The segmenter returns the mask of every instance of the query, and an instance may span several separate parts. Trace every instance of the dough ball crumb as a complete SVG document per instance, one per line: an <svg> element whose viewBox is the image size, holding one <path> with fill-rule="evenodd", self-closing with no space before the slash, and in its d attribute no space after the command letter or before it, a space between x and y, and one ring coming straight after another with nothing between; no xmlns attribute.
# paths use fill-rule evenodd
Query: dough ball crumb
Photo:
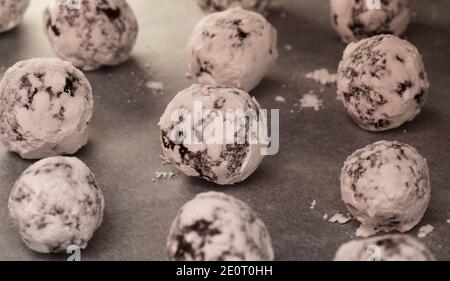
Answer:
<svg viewBox="0 0 450 281"><path fill-rule="evenodd" d="M275 63L278 57L277 42L277 33L273 26L261 15L238 7L221 12L213 13L204 17L196 26L188 44L188 59L190 72L197 78L198 82L203 84L224 85L241 89L248 92L258 85Z"/></svg>
<svg viewBox="0 0 450 281"><path fill-rule="evenodd" d="M355 42L362 39L381 34L393 34L399 36L406 30L411 18L411 14L409 6L409 0L387 0L379 1L380 6L374 5L377 1L355 0L331 0L331 8L332 24L337 33L341 36L342 41L346 43Z"/></svg>
<svg viewBox="0 0 450 281"><path fill-rule="evenodd" d="M136 42L138 31L138 24L135 16L131 8L125 0L81 1L79 8L75 8L68 4L67 0L52 0L44 11L43 18L46 33L52 47L57 56L63 59L71 62L77 67L85 71L94 70L104 66L117 65L127 60Z"/></svg>
<svg viewBox="0 0 450 281"><path fill-rule="evenodd" d="M412 120L421 112L421 108L425 104L428 93L429 83L422 58L418 50L411 43L391 35L380 35L349 44L345 50L339 66L337 82L338 92L338 99L342 101L349 114L360 127L366 130L376 132L396 128L408 121Z"/></svg>
<svg viewBox="0 0 450 281"><path fill-rule="evenodd" d="M103 221L104 199L102 191L97 185L94 176L87 166L77 158L63 157L52 157L37 162L24 171L12 188L8 204L10 217L17 228L25 244L32 250L43 253L65 252L69 246L74 245L84 249L96 230Z"/></svg>
<svg viewBox="0 0 450 281"><path fill-rule="evenodd" d="M429 204L431 192L428 167L425 159L419 154L417 150L409 145L397 142L379 141L355 152L347 159L341 172L341 192L342 198L350 213L362 224L356 235L360 236L369 236L381 231L387 232L394 231L407 232L420 222Z"/></svg>
<svg viewBox="0 0 450 281"><path fill-rule="evenodd" d="M257 169L264 157L261 151L268 145L260 138L255 139L250 137L257 137L251 127L239 122L244 120L239 118L239 112L247 115L251 121L246 124L256 124L252 121L262 121L264 117L260 112L260 106L257 101L244 91L228 87L196 84L177 94L167 107L159 123L162 135L162 146L165 157L186 175L199 177L221 185L229 185L244 181ZM228 140L225 132L222 137L216 137L214 131L209 133L208 128L218 128L219 122L228 133L232 127L235 136L234 140ZM195 117L197 110L202 108L203 117ZM237 126L231 127L232 119ZM263 137L265 133L260 130L259 132Z"/></svg>
<svg viewBox="0 0 450 281"><path fill-rule="evenodd" d="M25 159L38 159L47 157L74 153L88 142L88 126L93 112L93 97L91 87L84 74L74 67L71 63L62 61L58 59L33 59L19 62L8 70L0 83L0 139L11 151L19 153Z"/></svg>
<svg viewBox="0 0 450 281"><path fill-rule="evenodd" d="M342 245L338 250L334 259L336 261L434 261L435 257L426 246L412 237L407 235L388 235L358 240L353 240Z"/></svg>
<svg viewBox="0 0 450 281"><path fill-rule="evenodd" d="M30 0L2 0L0 3L0 33L8 31L14 28L20 24L22 20L23 16L27 9L30 3Z"/></svg>
<svg viewBox="0 0 450 281"><path fill-rule="evenodd" d="M194 261L270 261L274 259L274 254L270 237L267 229L263 222L247 204L233 197L217 192L201 193L183 206L178 213L172 225L167 244L169 260Z"/></svg>

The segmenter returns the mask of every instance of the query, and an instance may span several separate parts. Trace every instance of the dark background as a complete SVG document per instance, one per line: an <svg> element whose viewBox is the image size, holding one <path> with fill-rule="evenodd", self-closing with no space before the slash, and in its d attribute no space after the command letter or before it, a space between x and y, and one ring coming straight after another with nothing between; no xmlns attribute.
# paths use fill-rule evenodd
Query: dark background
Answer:
<svg viewBox="0 0 450 281"><path fill-rule="evenodd" d="M413 8L417 13L405 35L422 52L431 84L429 99L422 113L413 121L396 130L375 134L360 130L350 119L336 98L335 86L324 87L304 77L306 73L324 67L335 73L344 47L330 26L328 0L278 0L268 19L278 29L280 57L277 65L261 84L252 92L264 108L280 108L281 146L278 155L266 158L255 174L244 182L232 187L221 187L201 180L179 175L173 180L153 180L156 172L174 170L170 165L163 166L159 156L161 152L157 123L167 104L175 94L194 83L185 77L186 67L185 47L193 27L203 14L192 0L128 0L137 15L140 26L139 38L131 59L121 66L87 73L95 94L95 109L91 129L90 143L76 154L92 169L105 192L106 206L104 222L82 254L82 260L164 260L166 236L179 207L198 193L212 190L223 191L245 201L258 212L267 225L271 234L277 260L331 260L340 244L353 238L358 223L352 222L346 225L332 224L321 219L325 213L331 216L338 212L346 213L346 209L340 198L339 177L341 166L348 155L357 149L381 139L402 141L415 146L428 160L433 188L430 206L421 223L409 233L416 236L419 227L426 224L435 226L435 231L422 241L434 252L438 259L450 259L450 224L445 223L450 217L450 124L450 18L448 14L450 4L449 0L413 1ZM67 255L40 255L27 249L8 219L7 202L11 186L22 171L33 162L20 159L0 145L0 260L65 260ZM44 34L40 15L47 1L33 0L22 25L11 32L0 34L0 75L16 61L36 57L53 57L52 52ZM312 89L324 102L324 109L317 111L306 109L298 112L293 104ZM165 95L155 94L144 85L151 80L163 81L165 85ZM280 104L274 101L276 95L284 96L288 102ZM317 207L311 211L310 206L313 199L317 200ZM284 47L288 43L294 49L288 52Z"/></svg>

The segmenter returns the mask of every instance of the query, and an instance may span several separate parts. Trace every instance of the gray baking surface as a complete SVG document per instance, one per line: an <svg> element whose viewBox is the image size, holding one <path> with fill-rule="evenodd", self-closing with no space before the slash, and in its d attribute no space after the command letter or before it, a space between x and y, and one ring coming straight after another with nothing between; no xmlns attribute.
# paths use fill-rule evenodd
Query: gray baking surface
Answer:
<svg viewBox="0 0 450 281"><path fill-rule="evenodd" d="M405 35L422 53L432 86L428 101L422 113L413 121L395 130L378 134L362 131L352 122L336 98L335 86L327 86L322 93L320 84L304 78L305 73L324 67L335 72L344 47L330 26L328 1L300 0L279 1L268 18L278 30L280 56L278 64L261 84L252 92L264 108L280 108L280 152L275 156L267 157L254 175L244 182L232 187L222 187L180 174L175 179L152 182L157 171L169 171L175 168L162 164L159 131L156 125L167 104L177 92L194 82L185 77L186 68L185 47L193 27L203 14L192 0L129 0L137 15L141 27L137 45L130 60L121 66L86 73L94 89L95 106L89 144L76 154L92 169L105 194L106 206L104 222L81 255L82 260L166 260L165 243L169 228L179 208L198 193L212 190L225 192L245 201L258 212L267 225L272 237L277 260L331 260L340 244L351 239L358 225L355 221L342 226L322 220L324 214L346 213L346 209L340 198L339 183L340 170L345 159L353 151L377 140L398 140L415 146L428 160L433 188L431 203L421 223L409 233L416 236L420 225L432 224L436 230L423 240L439 259L450 259L450 224L445 223L450 217L450 19L448 15L450 4L449 0L413 1L413 7L417 14ZM7 202L11 187L22 171L33 162L23 160L0 145L0 260L65 260L66 254L50 255L37 254L27 249L8 219ZM16 61L36 57L51 57L53 54L43 32L40 14L47 0L33 0L22 25L13 31L0 35L0 75ZM311 89L324 100L324 108L319 111L308 109L292 113L293 104ZM162 81L165 85L165 95L154 94L144 84L152 80ZM275 103L274 98L278 95L285 96L287 103ZM318 202L314 210L309 209L313 200ZM286 43L292 46L291 52L285 48Z"/></svg>

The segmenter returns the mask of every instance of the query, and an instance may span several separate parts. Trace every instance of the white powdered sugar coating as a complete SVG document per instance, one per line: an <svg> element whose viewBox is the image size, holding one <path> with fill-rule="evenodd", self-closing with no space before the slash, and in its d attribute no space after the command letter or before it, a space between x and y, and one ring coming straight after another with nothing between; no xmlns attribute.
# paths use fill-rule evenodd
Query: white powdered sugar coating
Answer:
<svg viewBox="0 0 450 281"><path fill-rule="evenodd" d="M405 31L410 21L411 15L409 7L409 0L389 0L379 1L381 5L379 9L372 9L372 6L367 5L367 2L371 3L377 1L355 0L330 0L331 8L332 25L341 38L344 43L356 42L361 39L381 34L393 34L399 36Z"/></svg>
<svg viewBox="0 0 450 281"><path fill-rule="evenodd" d="M429 204L431 192L428 167L425 159L411 146L397 142L379 141L355 152L345 161L340 177L342 198L350 213L362 224L356 236L369 236L381 231L387 232L394 231L407 232L420 222Z"/></svg>
<svg viewBox="0 0 450 281"><path fill-rule="evenodd" d="M257 13L237 8L233 8L228 10L211 14L203 18L197 25L194 30L187 47L190 72L203 84L224 85L238 88L248 92L258 85L275 63L278 57L277 44L277 32L265 18Z"/></svg>
<svg viewBox="0 0 450 281"><path fill-rule="evenodd" d="M405 122L413 120L421 111L421 107L425 104L428 93L429 84L422 58L418 50L410 43L391 35L380 35L349 44L346 48L339 66L337 83L338 91L338 98L343 104L354 121L362 128L369 131L383 131L399 127Z"/></svg>
<svg viewBox="0 0 450 281"><path fill-rule="evenodd" d="M75 245L84 249L97 228L101 225L103 217L104 201L102 190L98 187L93 174L86 165L77 158L63 157L52 157L37 162L24 171L12 188L8 204L10 217L17 228L25 244L33 250L42 253L65 252L68 246Z"/></svg>
<svg viewBox="0 0 450 281"><path fill-rule="evenodd" d="M342 245L337 252L334 259L336 261L434 261L435 257L434 256L425 245L408 235L388 235L358 240L353 240Z"/></svg>
<svg viewBox="0 0 450 281"><path fill-rule="evenodd" d="M170 260L190 261L194 260L201 261L270 261L274 259L274 254L270 236L264 223L247 204L233 197L217 192L201 193L183 206L178 213L171 227L167 243L168 256Z"/></svg>
<svg viewBox="0 0 450 281"><path fill-rule="evenodd" d="M244 112L248 110L254 112L260 121L265 117L259 113L260 107L257 101L248 94L235 88L221 86L205 85L196 84L178 93L169 104L160 120L159 125L162 132L162 145L165 157L184 173L189 176L197 176L221 185L228 185L240 182L249 177L258 167L264 157L260 150L268 145L262 142L251 143L247 140L253 132L246 126L237 126L237 116L233 115L231 119L227 117L227 110L239 109ZM222 122L225 129L234 122L239 129L240 134L245 135L245 140L240 143L236 140L232 142L225 140L227 134L223 134L224 139L220 143L209 140L204 129L217 122ZM191 138L187 143L184 138L180 143L175 143L172 135L177 133L176 128L186 120L188 115L191 119L189 130L186 134L190 134ZM203 109L203 114L209 116L203 118L202 123L194 125L194 106L196 102L201 102ZM198 135L196 128L200 126L204 130L203 139L199 144L193 141L194 136ZM181 109L186 113L182 121L177 118L173 121L173 114ZM220 111L222 115L222 121L215 117L216 111Z"/></svg>
<svg viewBox="0 0 450 281"><path fill-rule="evenodd" d="M222 11L230 8L237 7L241 7L245 9L257 11L261 12L265 11L269 4L270 4L271 0L195 0L200 7L205 11L213 12Z"/></svg>
<svg viewBox="0 0 450 281"><path fill-rule="evenodd" d="M105 65L107 66L119 64L127 60L136 42L138 31L138 26L136 18L131 8L125 0L81 1L80 10L69 6L66 0L52 0L44 12L43 18L45 30L53 49L58 57L72 62L75 66L80 68L85 71L93 70Z"/></svg>
<svg viewBox="0 0 450 281"><path fill-rule="evenodd" d="M19 153L25 159L36 159L65 154L73 154L88 142L88 126L93 112L93 97L91 87L83 73L74 67L71 63L62 61L58 59L34 59L19 62L9 69L0 83L0 140L12 151Z"/></svg>
<svg viewBox="0 0 450 281"><path fill-rule="evenodd" d="M0 0L0 33L8 31L14 28L19 25L22 20L23 16L29 5L30 1L28 0Z"/></svg>

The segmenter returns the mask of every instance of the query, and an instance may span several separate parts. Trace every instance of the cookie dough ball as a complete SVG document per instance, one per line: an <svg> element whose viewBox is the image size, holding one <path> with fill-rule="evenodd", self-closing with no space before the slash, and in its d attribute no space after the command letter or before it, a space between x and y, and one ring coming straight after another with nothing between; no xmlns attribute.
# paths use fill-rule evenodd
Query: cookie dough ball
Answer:
<svg viewBox="0 0 450 281"><path fill-rule="evenodd" d="M62 61L58 59L33 59L19 62L9 69L0 83L0 139L11 151L19 153L25 159L36 159L65 154L73 154L88 142L88 125L92 116L93 104L93 97L91 87L83 73L74 67L71 63Z"/></svg>
<svg viewBox="0 0 450 281"><path fill-rule="evenodd" d="M425 245L408 235L400 235L388 235L360 240L353 240L342 245L337 252L334 260L337 261L434 261L435 257L428 249Z"/></svg>
<svg viewBox="0 0 450 281"><path fill-rule="evenodd" d="M188 44L188 59L190 72L197 78L200 83L235 87L248 92L258 85L275 63L278 57L277 44L277 32L265 18L257 13L237 8L233 8L228 10L211 14L203 18L196 26Z"/></svg>
<svg viewBox="0 0 450 281"><path fill-rule="evenodd" d="M23 16L29 5L29 0L0 0L0 33L3 32L8 31L14 28L19 25L22 20Z"/></svg>
<svg viewBox="0 0 450 281"><path fill-rule="evenodd" d="M387 130L399 127L406 122L414 119L419 113L426 100L429 84L421 55L413 45L392 35L380 35L351 44L345 49L342 61L340 63L337 78L338 96L354 121L363 129L374 132Z"/></svg>
<svg viewBox="0 0 450 281"><path fill-rule="evenodd" d="M53 0L45 10L43 16L45 27L45 31L48 37L52 47L58 57L71 62L77 67L85 71L94 70L104 66L108 66L120 64L128 59L135 44L138 32L138 26L137 21L133 12L128 4L125 0L85 0L81 1L79 9L71 6L67 4L67 0Z"/></svg>
<svg viewBox="0 0 450 281"><path fill-rule="evenodd" d="M169 104L160 120L159 126L162 132L162 145L165 156L179 169L188 176L196 176L221 185L229 185L243 181L255 171L263 159L262 149L268 147L263 135L267 136L263 127L256 133L254 124L259 121L264 123L264 115L260 115L260 106L257 101L248 94L240 90L223 86L201 85L197 84L180 92ZM232 139L227 138L227 134L218 135L221 129L235 128L232 132ZM246 114L250 121L247 126L239 121L245 121L245 117L238 114L240 113ZM198 109L202 110L200 117L196 117ZM218 131L209 131L214 127Z"/></svg>
<svg viewBox="0 0 450 281"><path fill-rule="evenodd" d="M271 239L264 223L247 204L233 197L218 192L210 192L197 195L194 199L185 204L179 211L171 227L167 243L168 256L170 260L187 261L272 261L274 256Z"/></svg>
<svg viewBox="0 0 450 281"><path fill-rule="evenodd" d="M9 213L25 244L33 250L42 253L65 252L68 246L75 245L84 249L96 230L103 221L104 199L101 189L97 185L94 176L87 166L77 158L61 157L52 157L37 162L26 169L13 186L8 203Z"/></svg>
<svg viewBox="0 0 450 281"><path fill-rule="evenodd" d="M266 10L267 6L270 4L271 0L195 0L201 8L205 11L213 12L222 11L230 8L237 7L241 7L245 9L259 11L261 12Z"/></svg>
<svg viewBox="0 0 450 281"><path fill-rule="evenodd" d="M361 39L381 34L393 34L399 36L405 31L410 21L410 17L409 0L390 0L378 1L380 5L378 8L375 4L377 1L366 0L331 0L331 5L332 25L345 43L355 42Z"/></svg>
<svg viewBox="0 0 450 281"><path fill-rule="evenodd" d="M380 231L388 232L396 230L403 233L413 228L422 218L430 202L431 189L427 164L425 159L418 153L416 149L406 144L397 142L379 141L355 152L345 161L340 177L342 198L351 214L362 224L357 232L357 236L369 236Z"/></svg>

